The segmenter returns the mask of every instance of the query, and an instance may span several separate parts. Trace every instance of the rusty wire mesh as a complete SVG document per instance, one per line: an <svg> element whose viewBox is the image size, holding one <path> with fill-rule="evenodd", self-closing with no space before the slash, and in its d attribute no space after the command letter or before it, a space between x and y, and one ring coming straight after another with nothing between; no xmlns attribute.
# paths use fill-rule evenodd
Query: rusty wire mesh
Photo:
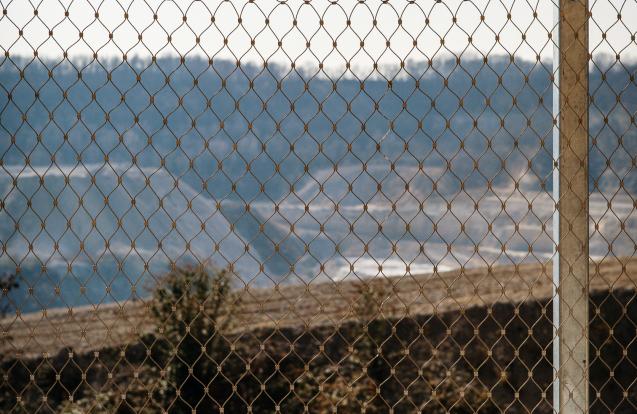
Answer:
<svg viewBox="0 0 637 414"><path fill-rule="evenodd" d="M570 333L558 329L554 308L560 294L560 315L588 321L562 343L590 353L581 380L589 394L587 404L563 394L560 402L567 412L634 412L637 408L637 313L635 291L637 235L636 30L637 5L628 1L598 0L586 4L589 38L564 38L558 56L558 22L553 1L254 1L82 0L0 1L0 80L0 398L0 412L333 412L404 413L552 412L556 408L553 391L569 353L554 365L554 348ZM552 267L572 229L565 195L574 187L571 199L589 234L571 256L563 251L559 272ZM588 283L571 303L553 277L568 275L572 258L589 265ZM560 162L576 147L588 151L571 176ZM583 29L561 15L562 24L573 31ZM559 236L553 224L558 213L562 218ZM573 58L573 51L589 51L582 59ZM582 317L581 302L586 302L589 314Z"/></svg>

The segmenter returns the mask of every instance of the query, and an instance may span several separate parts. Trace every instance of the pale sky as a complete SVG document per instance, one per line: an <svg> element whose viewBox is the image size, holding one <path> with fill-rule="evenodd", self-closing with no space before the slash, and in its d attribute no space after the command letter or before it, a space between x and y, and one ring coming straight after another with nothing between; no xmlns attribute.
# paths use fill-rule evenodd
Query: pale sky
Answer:
<svg viewBox="0 0 637 414"><path fill-rule="evenodd" d="M356 73L363 75L371 73L374 61L383 66L398 66L402 60L415 62L452 54L470 56L515 54L518 58L535 59L538 54L545 61L553 56L553 43L547 35L554 29L554 5L552 0L449 0L439 3L433 0L417 0L411 3L403 0L387 2L372 0L361 3L354 0L343 0L335 4L325 0L279 2L274 0L234 1L158 0L0 0L0 5L7 12L0 17L0 48L12 56L32 56L35 49L40 57L60 58L65 50L70 57L91 57L96 50L100 57L166 55L206 56L262 64L264 60L289 66L292 61L301 66L317 67L320 61L327 68L342 68L349 61ZM590 27L590 48L595 53L620 54L623 61L635 60L637 49L634 36L637 31L637 0L589 0L593 18ZM143 43L137 39L141 33Z"/></svg>

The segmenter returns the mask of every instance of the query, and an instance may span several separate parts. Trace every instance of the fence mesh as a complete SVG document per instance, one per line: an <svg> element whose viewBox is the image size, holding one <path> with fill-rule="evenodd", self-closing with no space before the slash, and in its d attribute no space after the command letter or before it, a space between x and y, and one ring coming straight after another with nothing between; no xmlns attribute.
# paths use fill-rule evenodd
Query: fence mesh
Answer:
<svg viewBox="0 0 637 414"><path fill-rule="evenodd" d="M0 411L9 413L150 412L272 412L463 413L634 412L637 408L637 306L635 302L637 213L637 63L637 3L617 0L554 3L550 0L355 1L33 0L0 2L0 229Z"/></svg>

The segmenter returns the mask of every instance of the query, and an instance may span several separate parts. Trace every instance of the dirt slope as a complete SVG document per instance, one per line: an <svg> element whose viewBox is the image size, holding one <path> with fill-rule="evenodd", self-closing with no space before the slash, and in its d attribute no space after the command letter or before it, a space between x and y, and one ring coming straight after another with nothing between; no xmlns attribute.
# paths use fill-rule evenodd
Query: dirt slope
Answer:
<svg viewBox="0 0 637 414"><path fill-rule="evenodd" d="M359 300L364 284L381 286L388 295L382 306L382 317L399 317L443 313L448 311L487 306L496 303L519 303L550 298L553 294L550 265L526 264L515 266L457 270L435 274L427 274L360 281L351 281L318 283L305 286L283 286L271 289L244 289L237 292L236 323L232 331L248 331L259 328L307 327L325 325L338 325L352 318L352 304ZM12 315L0 321L0 331L3 339L0 343L0 353L7 357L28 357L52 355L64 348L71 348L76 352L82 353L131 343L142 335L152 333L154 329L149 303L144 301L130 302L65 309L46 310L38 313ZM622 289L634 289L637 285L637 259L608 259L600 264L591 263L591 291Z"/></svg>

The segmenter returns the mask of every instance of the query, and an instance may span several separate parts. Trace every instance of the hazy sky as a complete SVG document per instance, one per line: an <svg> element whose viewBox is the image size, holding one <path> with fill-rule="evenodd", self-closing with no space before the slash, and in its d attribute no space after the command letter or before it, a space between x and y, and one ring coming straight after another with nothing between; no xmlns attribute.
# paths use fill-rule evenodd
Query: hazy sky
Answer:
<svg viewBox="0 0 637 414"><path fill-rule="evenodd" d="M465 55L514 55L529 59L551 59L554 45L548 36L554 25L554 6L552 0L450 0L438 3L432 0L418 0L412 3L402 0L387 2L372 0L362 3L352 0L344 0L334 4L325 0L280 2L273 0L238 1L153 0L0 0L5 13L0 18L0 47L12 55L32 55L35 49L40 56L59 58L65 50L71 57L90 56L96 51L103 57L111 56L186 55L197 55L260 63L266 60L279 63L316 66L321 62L328 68L342 68L348 62L361 74L370 73L374 62L395 67L403 60L420 61L452 53ZM637 45L632 37L637 30L637 0L589 0L593 18L590 27L590 46L594 53L621 54L622 59L633 60L637 54Z"/></svg>

